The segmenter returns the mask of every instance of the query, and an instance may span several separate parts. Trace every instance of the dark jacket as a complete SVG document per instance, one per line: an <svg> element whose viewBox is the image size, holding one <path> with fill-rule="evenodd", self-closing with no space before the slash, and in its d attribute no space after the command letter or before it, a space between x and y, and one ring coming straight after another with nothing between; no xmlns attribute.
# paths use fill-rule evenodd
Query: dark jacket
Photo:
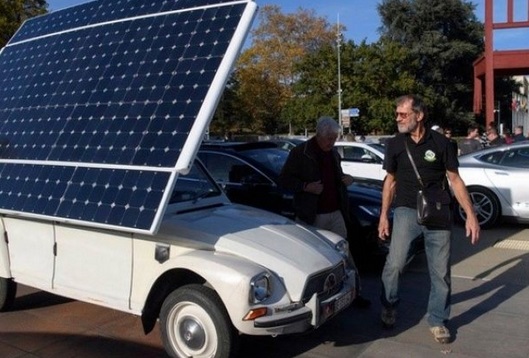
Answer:
<svg viewBox="0 0 529 358"><path fill-rule="evenodd" d="M320 150L314 137L298 145L291 150L282 170L279 177L279 182L282 187L294 192L294 208L297 218L308 224L313 224L317 213L318 200L319 195L314 194L304 191L304 186L308 183L322 180L322 175L320 166L318 153ZM337 151L333 148L332 152L333 156L335 177L339 194L338 202L344 219L347 224L349 219L348 210L347 188L342 182L343 171L340 164L341 158Z"/></svg>

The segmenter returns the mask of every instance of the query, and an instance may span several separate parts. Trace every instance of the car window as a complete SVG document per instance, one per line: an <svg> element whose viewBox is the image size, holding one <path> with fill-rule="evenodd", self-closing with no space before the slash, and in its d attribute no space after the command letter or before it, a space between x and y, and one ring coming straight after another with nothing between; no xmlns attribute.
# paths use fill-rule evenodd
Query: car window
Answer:
<svg viewBox="0 0 529 358"><path fill-rule="evenodd" d="M376 143L369 143L368 145L372 148L376 149L377 150L382 153L385 153L385 148L382 144Z"/></svg>
<svg viewBox="0 0 529 358"><path fill-rule="evenodd" d="M342 159L355 162L363 162L370 161L378 163L381 160L374 153L367 149L361 147L346 146L342 147L342 151L343 149L342 155Z"/></svg>
<svg viewBox="0 0 529 358"><path fill-rule="evenodd" d="M499 165L504 155L504 151L497 151L489 153L483 155L476 159L478 159L486 163L494 164Z"/></svg>
<svg viewBox="0 0 529 358"><path fill-rule="evenodd" d="M514 148L514 149L507 151L503 157L500 163L501 165L518 168L529 168L529 148Z"/></svg>
<svg viewBox="0 0 529 358"><path fill-rule="evenodd" d="M216 182L220 184L234 183L239 184L245 183L258 184L268 183L269 181L259 172L254 168L243 161L235 157L221 153L199 153L199 157L202 161Z"/></svg>
<svg viewBox="0 0 529 358"><path fill-rule="evenodd" d="M250 150L246 150L240 154L245 157L255 161L259 163L268 169L277 174L279 174L288 156L288 152L274 148L267 148L269 149Z"/></svg>
<svg viewBox="0 0 529 358"><path fill-rule="evenodd" d="M179 176L176 181L170 200L170 204L192 200L198 200L202 198L210 197L220 195L219 187L207 176L199 165L195 163L188 174Z"/></svg>

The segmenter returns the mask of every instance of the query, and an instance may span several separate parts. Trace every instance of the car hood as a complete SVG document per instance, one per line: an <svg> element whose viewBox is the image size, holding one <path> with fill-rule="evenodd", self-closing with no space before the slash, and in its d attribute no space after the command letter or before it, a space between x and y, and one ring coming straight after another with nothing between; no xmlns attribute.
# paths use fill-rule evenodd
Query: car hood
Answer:
<svg viewBox="0 0 529 358"><path fill-rule="evenodd" d="M281 216L265 211L237 204L228 204L182 214L167 214L157 235L157 240L161 240L169 243L177 241L179 245L202 250L210 250L238 256L254 262L275 272L285 283L291 295L296 296L301 295L304 284L310 274L320 272L336 265L342 260L342 256L324 236L313 229L298 224Z"/></svg>

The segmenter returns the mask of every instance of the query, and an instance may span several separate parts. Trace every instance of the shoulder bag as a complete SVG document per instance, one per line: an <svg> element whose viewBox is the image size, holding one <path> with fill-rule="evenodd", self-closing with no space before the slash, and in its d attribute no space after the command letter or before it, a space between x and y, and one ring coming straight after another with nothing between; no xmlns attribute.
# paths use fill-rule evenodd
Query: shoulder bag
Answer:
<svg viewBox="0 0 529 358"><path fill-rule="evenodd" d="M405 143L406 151L421 187L421 188L417 193L417 222L421 225L429 227L446 229L445 228L450 228L452 220L451 198L449 193L445 190L444 186L425 187L410 152L407 141Z"/></svg>

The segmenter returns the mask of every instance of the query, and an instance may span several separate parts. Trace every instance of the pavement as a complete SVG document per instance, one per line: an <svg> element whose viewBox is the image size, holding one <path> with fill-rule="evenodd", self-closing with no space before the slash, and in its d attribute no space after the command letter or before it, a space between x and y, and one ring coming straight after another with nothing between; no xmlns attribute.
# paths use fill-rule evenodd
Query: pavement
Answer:
<svg viewBox="0 0 529 358"><path fill-rule="evenodd" d="M304 335L269 337L241 337L239 357L247 358L283 358L304 357L308 358L397 357L476 357L529 358L529 227L518 225L504 225L500 228L483 231L479 244L471 245L460 227L455 229L452 259L452 314L448 327L454 336L450 344L435 343L430 333L425 318L429 284L425 258L422 253L413 260L401 280L401 303L399 307L397 325L391 330L383 329L379 319L380 309L380 278L377 272L362 272L363 295L374 302L369 309L350 308L314 332ZM93 357L166 357L161 341L158 326L148 335L143 335L140 318L113 310L59 297L20 285L13 311L0 313L0 358Z"/></svg>

